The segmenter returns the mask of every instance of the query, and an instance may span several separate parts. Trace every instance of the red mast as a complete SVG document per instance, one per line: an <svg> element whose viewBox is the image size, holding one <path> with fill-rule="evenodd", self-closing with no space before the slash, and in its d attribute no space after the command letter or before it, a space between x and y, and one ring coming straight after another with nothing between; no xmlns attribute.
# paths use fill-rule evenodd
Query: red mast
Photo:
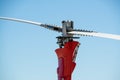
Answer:
<svg viewBox="0 0 120 80"><path fill-rule="evenodd" d="M76 65L75 61L77 53L78 48L80 44L78 43L80 42L74 41L69 41L65 43L63 47L64 48L59 48L54 51L56 52L58 59L58 69L57 67L58 80L71 80L72 73Z"/></svg>
<svg viewBox="0 0 120 80"><path fill-rule="evenodd" d="M67 30L73 30L73 21L62 21L62 36L57 37L58 41L59 42L57 42L60 48L56 49L55 51L57 55L58 59L58 69L57 67L58 80L71 80L72 73L76 65L75 61L79 45L80 45L79 42L75 41L73 41L73 38L79 38L77 37L73 37L73 35L69 35L67 34Z"/></svg>

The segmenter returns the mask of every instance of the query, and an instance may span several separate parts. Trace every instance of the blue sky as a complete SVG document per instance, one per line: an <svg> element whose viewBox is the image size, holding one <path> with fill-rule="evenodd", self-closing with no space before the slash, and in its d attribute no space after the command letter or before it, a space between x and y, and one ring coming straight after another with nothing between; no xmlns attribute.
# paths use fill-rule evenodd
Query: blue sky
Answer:
<svg viewBox="0 0 120 80"><path fill-rule="evenodd" d="M58 46L56 43L56 37L62 34L54 32L53 32L35 25L28 24L9 21L6 21L0 20L0 80L57 80L56 67L57 69L57 57L54 51ZM74 28L92 30L100 32L110 33L115 34L119 34L120 36L120 1L118 0L1 0L0 3L0 16L19 18L24 19L31 20L39 22L51 24L55 24L59 26L61 26L61 21L64 20L73 20L74 22ZM73 80L120 80L120 41L108 39L92 37L79 37L81 38L76 41L80 41L81 45L79 49L77 59L76 61L77 65L75 70L73 74Z"/></svg>

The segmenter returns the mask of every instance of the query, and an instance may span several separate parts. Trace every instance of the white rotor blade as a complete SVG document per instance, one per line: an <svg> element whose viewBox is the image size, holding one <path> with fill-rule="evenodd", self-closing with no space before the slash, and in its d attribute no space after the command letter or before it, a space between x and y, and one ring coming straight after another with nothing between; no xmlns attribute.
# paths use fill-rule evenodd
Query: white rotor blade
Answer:
<svg viewBox="0 0 120 80"><path fill-rule="evenodd" d="M67 32L70 33L68 34L79 35L92 36L100 37L104 38L108 38L118 40L120 40L120 35L109 34L105 33L92 32L82 32L76 31Z"/></svg>
<svg viewBox="0 0 120 80"><path fill-rule="evenodd" d="M36 22L25 20L13 18L4 17L0 17L0 19L7 20L15 21L20 22L32 24L40 26L42 23Z"/></svg>
<svg viewBox="0 0 120 80"><path fill-rule="evenodd" d="M26 20L13 18L4 17L0 17L0 19L13 21L25 23L31 24L44 27L45 28L56 31L61 32L62 30L62 28L60 27L51 25L39 23L40 22L35 22Z"/></svg>

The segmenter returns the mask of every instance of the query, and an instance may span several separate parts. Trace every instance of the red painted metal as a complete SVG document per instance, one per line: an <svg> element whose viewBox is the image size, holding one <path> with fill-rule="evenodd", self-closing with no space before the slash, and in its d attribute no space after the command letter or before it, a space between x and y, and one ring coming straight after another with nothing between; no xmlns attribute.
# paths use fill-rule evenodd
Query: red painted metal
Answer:
<svg viewBox="0 0 120 80"><path fill-rule="evenodd" d="M76 64L74 60L75 57L77 52L76 49L79 45L79 42L75 41L70 41L65 43L63 48L59 48L54 51L56 52L58 59L58 69L57 67L58 80L71 80L72 73L76 65Z"/></svg>

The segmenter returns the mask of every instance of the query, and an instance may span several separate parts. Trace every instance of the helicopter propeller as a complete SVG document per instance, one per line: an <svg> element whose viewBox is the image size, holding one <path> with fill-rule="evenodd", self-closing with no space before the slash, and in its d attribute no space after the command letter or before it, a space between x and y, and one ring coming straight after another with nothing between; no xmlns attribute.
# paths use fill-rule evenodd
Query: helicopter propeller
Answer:
<svg viewBox="0 0 120 80"><path fill-rule="evenodd" d="M94 31L80 30L75 29L66 27L66 28L62 26L62 27L57 26L55 25L45 24L37 22L35 22L27 20L13 18L5 17L0 17L0 19L14 21L25 23L31 24L43 27L48 29L51 30L59 32L62 32L64 37L69 37L70 36L71 38L71 34L73 36L74 35L87 36L92 36L106 38L118 40L120 40L120 35L111 34L105 33L101 33Z"/></svg>

